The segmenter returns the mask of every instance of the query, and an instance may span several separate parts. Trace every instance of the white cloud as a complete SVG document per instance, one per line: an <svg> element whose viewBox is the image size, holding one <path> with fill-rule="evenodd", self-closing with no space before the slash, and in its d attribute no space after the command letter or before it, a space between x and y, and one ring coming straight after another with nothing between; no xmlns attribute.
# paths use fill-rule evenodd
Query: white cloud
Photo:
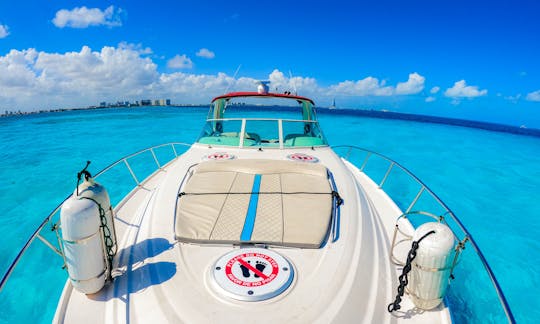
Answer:
<svg viewBox="0 0 540 324"><path fill-rule="evenodd" d="M156 65L148 58L142 58L138 52L128 49L104 47L99 51L93 51L85 45L79 52L55 53L38 52L34 48L22 51L12 50L4 56L0 56L0 107L16 106L20 109L35 109L48 104L48 108L91 105L104 100L139 96L152 90L152 86L159 78Z"/></svg>
<svg viewBox="0 0 540 324"><path fill-rule="evenodd" d="M125 42L121 42L118 46L119 49L131 50L135 51L140 54L144 55L148 55L153 53L152 49L148 47L143 47L143 45L139 43L138 44L134 44Z"/></svg>
<svg viewBox="0 0 540 324"><path fill-rule="evenodd" d="M431 94L435 94L439 92L440 91L440 87L438 86L434 86L436 87L433 87L430 91Z"/></svg>
<svg viewBox="0 0 540 324"><path fill-rule="evenodd" d="M197 56L209 59L213 59L215 57L215 53L211 51L206 48L201 48L196 54Z"/></svg>
<svg viewBox="0 0 540 324"><path fill-rule="evenodd" d="M432 96L430 96L426 98L425 101L426 102L432 102L436 100L436 98Z"/></svg>
<svg viewBox="0 0 540 324"><path fill-rule="evenodd" d="M149 54L153 51L139 44L129 44L124 42L115 47L104 47L98 51L84 45L79 51L60 53L49 53L32 49L22 50L12 50L0 58L0 110L31 110L72 107L83 107L97 104L103 101L114 102L118 100L134 101L149 98L169 98L176 103L206 103L215 95L228 91L255 90L257 79L246 77L235 78L224 73L210 74L197 74L181 72L158 72L158 68ZM317 101L329 99L339 93L349 93L356 96L369 95L389 96L397 95L396 86L389 86L383 81L370 77L355 82L348 81L328 86L320 86L315 78L299 76L289 77L279 70L275 69L264 78L271 81L270 87L272 91L280 92L297 90L300 95L311 97ZM178 55L172 60L173 66L193 65L186 55Z"/></svg>
<svg viewBox="0 0 540 324"><path fill-rule="evenodd" d="M406 82L401 82L397 84L395 91L396 94L401 95L416 94L420 92L424 89L424 85L425 77L422 76L415 72L408 75L410 76Z"/></svg>
<svg viewBox="0 0 540 324"><path fill-rule="evenodd" d="M331 86L331 90L333 93L340 94L356 96L391 96L394 90L393 87L385 86L385 81L380 82L377 78L371 77L367 77L363 79L355 82L349 80L341 82L336 85Z"/></svg>
<svg viewBox="0 0 540 324"><path fill-rule="evenodd" d="M315 78L306 77L306 78L297 76L295 77L289 78L284 75L284 73L276 69L274 69L270 74L268 79L270 82L270 90L274 91L279 92L289 91L293 93L296 91L304 95L309 96L313 95L319 91L319 87L316 82Z"/></svg>
<svg viewBox="0 0 540 324"><path fill-rule="evenodd" d="M189 69L193 68L193 63L190 58L189 58L184 54L182 55L177 55L167 61L167 67L171 68L172 69Z"/></svg>
<svg viewBox="0 0 540 324"><path fill-rule="evenodd" d="M212 75L177 72L171 73L159 73L156 65L151 58L144 55L148 51L141 46L122 43L115 47L104 47L96 52L86 45L79 51L60 53L48 53L30 49L21 51L13 50L0 58L0 110L31 110L70 107L83 107L97 104L102 101L128 100L133 101L148 98L171 98L173 102L188 103L206 103L214 96L226 91L255 90L257 79L245 77L235 78L223 73ZM314 78L300 77L288 78L278 70L274 70L266 77L272 81L271 87L274 92L276 86L280 92L291 91L296 87L301 95L315 96L321 93L323 88L319 87ZM179 55L180 61L184 61L183 57Z"/></svg>
<svg viewBox="0 0 540 324"><path fill-rule="evenodd" d="M123 10L119 8L115 10L114 6L111 5L103 11L98 8L77 7L71 10L63 9L59 10L52 21L55 26L61 28L67 27L76 28L86 28L90 26L97 26L102 25L110 27L122 26L121 14L122 16Z"/></svg>
<svg viewBox="0 0 540 324"><path fill-rule="evenodd" d="M454 83L453 87L447 89L444 94L445 96L455 98L470 98L482 96L486 95L488 91L485 89L479 90L478 86L467 86L465 80L461 80Z"/></svg>
<svg viewBox="0 0 540 324"><path fill-rule="evenodd" d="M0 24L0 39L7 37L9 34L9 29L7 25L4 25Z"/></svg>
<svg viewBox="0 0 540 324"><path fill-rule="evenodd" d="M526 100L531 101L540 101L540 90L538 90L527 94L526 99Z"/></svg>
<svg viewBox="0 0 540 324"><path fill-rule="evenodd" d="M516 103L520 100L522 96L521 94L518 94L514 96L506 96L503 98L514 103Z"/></svg>
<svg viewBox="0 0 540 324"><path fill-rule="evenodd" d="M389 96L398 95L415 94L423 91L425 78L417 73L410 73L407 81L398 83L396 87L392 86L387 86L384 80L380 81L377 78L370 76L358 81L346 81L330 86L330 94L336 94L356 96Z"/></svg>

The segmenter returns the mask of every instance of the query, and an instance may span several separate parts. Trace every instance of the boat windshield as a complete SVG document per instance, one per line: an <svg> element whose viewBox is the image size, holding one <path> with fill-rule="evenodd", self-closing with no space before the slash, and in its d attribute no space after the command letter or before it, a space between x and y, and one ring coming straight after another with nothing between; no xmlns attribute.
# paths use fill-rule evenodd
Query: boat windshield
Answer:
<svg viewBox="0 0 540 324"><path fill-rule="evenodd" d="M313 103L308 99L293 97L278 98L274 97L259 97L255 98L245 97L222 97L213 101L206 123L200 136L197 141L198 143L218 146L254 147L284 148L299 147L327 146L327 142L316 119Z"/></svg>

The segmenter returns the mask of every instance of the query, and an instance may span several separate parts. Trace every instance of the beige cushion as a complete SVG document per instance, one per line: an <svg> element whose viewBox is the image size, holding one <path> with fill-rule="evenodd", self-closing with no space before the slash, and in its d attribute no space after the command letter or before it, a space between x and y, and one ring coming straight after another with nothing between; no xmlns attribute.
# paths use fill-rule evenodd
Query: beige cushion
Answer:
<svg viewBox="0 0 540 324"><path fill-rule="evenodd" d="M322 165L278 160L228 160L202 162L193 169L193 173L182 190L187 194L178 199L175 229L177 239L186 242L213 243L263 243L311 248L319 248L326 236L330 222L332 205L331 188L328 181L326 168ZM254 179L257 174L261 176L254 226L250 241L246 242L240 240L249 206Z"/></svg>

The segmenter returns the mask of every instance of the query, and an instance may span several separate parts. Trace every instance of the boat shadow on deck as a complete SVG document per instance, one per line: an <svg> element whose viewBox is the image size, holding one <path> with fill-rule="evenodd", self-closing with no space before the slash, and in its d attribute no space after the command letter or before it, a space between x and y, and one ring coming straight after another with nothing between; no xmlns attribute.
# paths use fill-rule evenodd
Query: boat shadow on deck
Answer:
<svg viewBox="0 0 540 324"><path fill-rule="evenodd" d="M113 273L114 281L110 283L106 290L101 293L87 296L95 301L107 301L116 298L124 300L128 300L130 294L136 293L152 286L161 284L169 280L176 274L177 266L174 262L149 262L148 259L155 257L168 250L172 249L174 245L164 238L152 238L139 242L132 246L127 247L117 252L118 263L114 268Z"/></svg>

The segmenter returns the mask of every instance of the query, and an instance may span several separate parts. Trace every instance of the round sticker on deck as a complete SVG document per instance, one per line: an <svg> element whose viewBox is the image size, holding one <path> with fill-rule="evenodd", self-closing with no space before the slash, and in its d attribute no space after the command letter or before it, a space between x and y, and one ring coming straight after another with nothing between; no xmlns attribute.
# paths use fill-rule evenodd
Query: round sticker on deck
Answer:
<svg viewBox="0 0 540 324"><path fill-rule="evenodd" d="M290 264L285 258L273 251L267 249L257 248L245 248L233 251L221 257L215 264L212 270L213 281L218 291L229 297L240 300L249 301L258 301L268 299L277 296L286 290L291 283L293 278L293 270Z"/></svg>
<svg viewBox="0 0 540 324"><path fill-rule="evenodd" d="M230 154L226 152L214 152L216 153L209 154L204 157L204 159L209 160L227 160L234 159L237 157L234 155Z"/></svg>
<svg viewBox="0 0 540 324"><path fill-rule="evenodd" d="M288 159L290 160L304 162L315 163L319 162L318 158L315 157L307 154L299 153L295 153L287 156Z"/></svg>

